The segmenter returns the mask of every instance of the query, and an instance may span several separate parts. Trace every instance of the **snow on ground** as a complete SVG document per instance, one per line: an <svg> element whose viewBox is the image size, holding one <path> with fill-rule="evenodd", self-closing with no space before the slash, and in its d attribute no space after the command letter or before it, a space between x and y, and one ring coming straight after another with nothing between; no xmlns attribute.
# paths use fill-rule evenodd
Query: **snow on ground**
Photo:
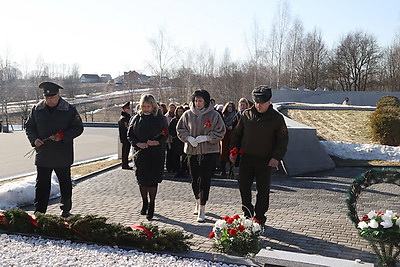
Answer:
<svg viewBox="0 0 400 267"><path fill-rule="evenodd" d="M37 237L28 237L17 235L0 234L0 240L1 266L99 266L176 266L217 266L225 267L238 265L230 265L219 262L211 262L200 259L182 258L165 254L160 254L146 253L135 250L124 250L117 247L104 246L81 243L76 243L66 240L54 240Z"/></svg>

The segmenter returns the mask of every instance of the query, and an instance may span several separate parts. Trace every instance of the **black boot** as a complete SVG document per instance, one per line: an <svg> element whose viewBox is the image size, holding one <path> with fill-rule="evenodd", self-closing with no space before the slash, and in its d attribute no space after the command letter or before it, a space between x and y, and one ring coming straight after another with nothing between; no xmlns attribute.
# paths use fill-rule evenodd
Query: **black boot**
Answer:
<svg viewBox="0 0 400 267"><path fill-rule="evenodd" d="M146 217L148 220L152 220L154 213L155 204L154 202L150 202L149 205L147 215Z"/></svg>
<svg viewBox="0 0 400 267"><path fill-rule="evenodd" d="M141 215L146 215L148 208L149 204L147 199L143 201L142 208L140 212Z"/></svg>

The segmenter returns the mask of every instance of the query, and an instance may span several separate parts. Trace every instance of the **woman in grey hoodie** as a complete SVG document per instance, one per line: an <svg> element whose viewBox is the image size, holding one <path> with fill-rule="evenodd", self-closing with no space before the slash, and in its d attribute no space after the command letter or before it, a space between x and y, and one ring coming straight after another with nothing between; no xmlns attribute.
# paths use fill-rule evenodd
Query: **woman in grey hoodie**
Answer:
<svg viewBox="0 0 400 267"><path fill-rule="evenodd" d="M177 130L178 138L184 142L184 152L188 155L188 159L190 174L192 181L192 187L196 203L194 213L198 215L197 222L205 222L205 206L209 196L211 177L215 169L215 163L220 150L219 146L219 142L224 136L226 129L222 118L216 110L210 104L210 94L205 90L200 89L195 91L192 95L191 103L189 104L190 108L182 115L177 124Z"/></svg>

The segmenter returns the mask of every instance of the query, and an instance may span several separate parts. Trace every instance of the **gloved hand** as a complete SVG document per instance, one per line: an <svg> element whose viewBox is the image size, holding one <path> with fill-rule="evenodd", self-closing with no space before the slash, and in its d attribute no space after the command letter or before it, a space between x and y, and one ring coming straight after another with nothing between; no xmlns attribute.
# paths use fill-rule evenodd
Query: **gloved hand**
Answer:
<svg viewBox="0 0 400 267"><path fill-rule="evenodd" d="M196 139L197 143L201 143L205 142L209 140L209 136L205 135L199 135L201 136L197 136Z"/></svg>
<svg viewBox="0 0 400 267"><path fill-rule="evenodd" d="M196 147L197 147L198 143L194 137L190 136L187 138L187 140L190 144L191 146Z"/></svg>

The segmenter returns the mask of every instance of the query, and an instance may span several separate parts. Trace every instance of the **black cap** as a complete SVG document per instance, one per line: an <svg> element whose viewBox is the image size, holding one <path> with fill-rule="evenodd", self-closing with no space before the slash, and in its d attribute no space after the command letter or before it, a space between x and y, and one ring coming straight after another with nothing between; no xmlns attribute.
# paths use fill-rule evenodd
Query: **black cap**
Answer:
<svg viewBox="0 0 400 267"><path fill-rule="evenodd" d="M123 109L127 108L130 109L130 102L128 102L124 104L121 108Z"/></svg>
<svg viewBox="0 0 400 267"><path fill-rule="evenodd" d="M38 87L41 89L43 89L43 95L46 96L52 96L56 95L59 91L59 89L63 89L64 88L59 85L51 82L41 82Z"/></svg>
<svg viewBox="0 0 400 267"><path fill-rule="evenodd" d="M254 102L259 103L264 103L270 100L272 96L271 88L267 87L269 86L262 85L260 86L259 86L252 91L252 97Z"/></svg>

